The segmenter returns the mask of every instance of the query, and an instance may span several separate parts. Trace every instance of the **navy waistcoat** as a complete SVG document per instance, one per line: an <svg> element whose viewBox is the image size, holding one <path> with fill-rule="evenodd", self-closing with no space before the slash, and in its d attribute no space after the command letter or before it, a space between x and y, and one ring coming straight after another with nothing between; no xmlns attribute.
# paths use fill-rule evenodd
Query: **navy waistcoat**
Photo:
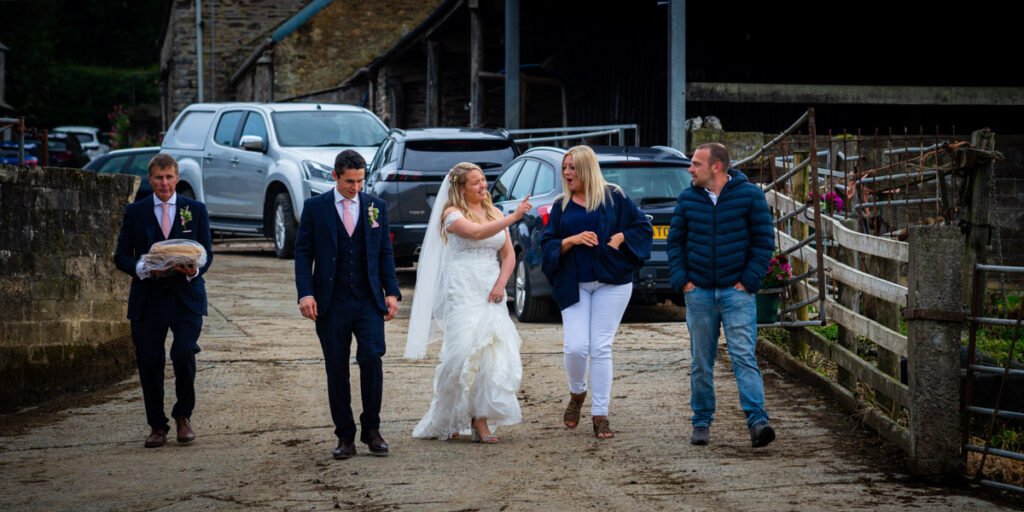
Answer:
<svg viewBox="0 0 1024 512"><path fill-rule="evenodd" d="M337 241L338 250L335 269L334 290L333 294L334 300L344 300L351 294L360 299L372 297L368 276L366 274L367 265L366 248L366 239L361 225L358 220L352 236L348 234L343 223L339 221L337 225L338 232Z"/></svg>

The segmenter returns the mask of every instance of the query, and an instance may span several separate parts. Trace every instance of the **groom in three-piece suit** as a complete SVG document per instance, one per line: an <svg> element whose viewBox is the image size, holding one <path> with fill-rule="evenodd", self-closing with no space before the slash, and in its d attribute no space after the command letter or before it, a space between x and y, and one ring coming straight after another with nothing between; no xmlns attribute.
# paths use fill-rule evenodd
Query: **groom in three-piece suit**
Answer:
<svg viewBox="0 0 1024 512"><path fill-rule="evenodd" d="M338 443L332 454L335 459L347 459L356 454L354 442L356 430L351 404L349 361L352 335L356 338L356 360L359 366L363 411L360 416L361 440L373 455L384 456L388 455L388 446L379 433L383 380L382 357L385 353L384 323L395 317L400 297L387 218L387 204L380 199L361 192L365 179L365 161L356 151L346 150L337 155L332 175L337 185L332 191L305 200L295 247L295 275L301 315L314 321L325 359L329 403Z"/></svg>
<svg viewBox="0 0 1024 512"><path fill-rule="evenodd" d="M200 350L197 343L208 306L203 276L213 260L209 222L205 204L176 194L176 186L179 179L177 162L167 154L157 154L149 163L148 179L153 189L153 195L137 201L126 207L114 255L115 267L132 277L127 314L131 322L131 330L144 399L147 421L152 430L144 442L147 449L165 445L170 425L163 408L164 388L165 342L169 329L174 336L170 352L175 375L176 402L172 410L178 443L190 443L195 437L190 420L195 403L196 354ZM190 239L205 247L207 258L205 266L180 265L162 272L145 273L140 257L149 252L152 244L169 239Z"/></svg>

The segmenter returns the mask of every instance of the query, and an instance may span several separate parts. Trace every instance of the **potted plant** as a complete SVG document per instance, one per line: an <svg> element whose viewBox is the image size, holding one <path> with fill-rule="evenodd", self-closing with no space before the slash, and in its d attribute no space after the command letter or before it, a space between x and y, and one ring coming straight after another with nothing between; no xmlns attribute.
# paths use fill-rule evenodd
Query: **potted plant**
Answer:
<svg viewBox="0 0 1024 512"><path fill-rule="evenodd" d="M778 322L779 305L782 289L792 277L792 268L787 256L778 252L770 259L768 271L762 282L762 286L756 298L758 324L769 324Z"/></svg>

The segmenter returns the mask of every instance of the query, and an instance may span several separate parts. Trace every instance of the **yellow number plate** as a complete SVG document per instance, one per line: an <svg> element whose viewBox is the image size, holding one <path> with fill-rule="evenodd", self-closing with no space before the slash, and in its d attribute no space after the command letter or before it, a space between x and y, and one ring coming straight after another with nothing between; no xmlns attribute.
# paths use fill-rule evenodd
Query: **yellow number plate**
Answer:
<svg viewBox="0 0 1024 512"><path fill-rule="evenodd" d="M669 226L659 225L654 225L653 228L653 239L658 240L663 240L667 239L668 234L669 230Z"/></svg>

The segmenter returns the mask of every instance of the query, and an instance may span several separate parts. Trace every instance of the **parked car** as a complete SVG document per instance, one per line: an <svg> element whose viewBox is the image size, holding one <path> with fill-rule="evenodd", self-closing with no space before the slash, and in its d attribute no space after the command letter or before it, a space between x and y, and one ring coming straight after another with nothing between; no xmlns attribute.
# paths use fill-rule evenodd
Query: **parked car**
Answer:
<svg viewBox="0 0 1024 512"><path fill-rule="evenodd" d="M111 148L105 143L103 134L99 128L87 126L58 126L52 130L52 132L67 133L76 137L85 153L91 160L109 152Z"/></svg>
<svg viewBox="0 0 1024 512"><path fill-rule="evenodd" d="M481 167L489 181L495 179L520 152L506 130L443 128L407 129L392 129L383 143L379 152L368 168L366 189L387 202L392 241L397 267L410 266L417 260L434 200L443 179L455 164L465 161L475 163Z"/></svg>
<svg viewBox="0 0 1024 512"><path fill-rule="evenodd" d="M4 141L0 143L0 164L17 165L23 165L35 167L39 165L39 160L36 155L38 144L30 141L26 143L23 155L24 161L19 161L18 143L14 141Z"/></svg>
<svg viewBox="0 0 1024 512"><path fill-rule="evenodd" d="M89 160L83 151L77 139L64 133L48 133L48 161L44 162L39 138L29 137L24 138L25 148L25 165L44 165L56 167L82 168ZM7 141L0 144L2 151L4 163L17 164L18 143L14 141Z"/></svg>
<svg viewBox="0 0 1024 512"><path fill-rule="evenodd" d="M138 200L152 195L152 188L148 180L148 163L160 151L160 147L142 147L110 151L94 159L87 164L83 169L95 171L99 173L114 173L132 175L141 177L141 182L135 197Z"/></svg>
<svg viewBox="0 0 1024 512"><path fill-rule="evenodd" d="M213 232L272 236L277 257L284 258L293 256L298 222L305 199L330 190L334 185L331 175L335 157L343 149L353 149L370 161L387 134L387 127L369 110L355 106L299 103L222 103L191 105L183 110L169 128L160 150L178 160L180 177L177 193L206 202Z"/></svg>
<svg viewBox="0 0 1024 512"><path fill-rule="evenodd" d="M78 140L75 136L57 132L59 133L48 133L49 165L56 167L81 168L89 161L89 156L86 154Z"/></svg>
<svg viewBox="0 0 1024 512"><path fill-rule="evenodd" d="M679 151L665 147L593 146L603 175L608 182L619 185L647 216L654 228L654 240L651 257L634 275L632 302L649 304L670 300L682 304L683 296L670 287L666 241L671 217L679 194L690 184L689 159ZM497 178L491 189L493 203L506 214L511 213L526 194L531 196L532 210L509 229L516 256L515 272L508 285L508 295L513 298L515 314L522 321L530 322L544 320L551 311L551 286L542 272L542 252L539 242L554 201L562 192L561 165L565 150L551 147L539 147L528 150L510 164L507 171Z"/></svg>

